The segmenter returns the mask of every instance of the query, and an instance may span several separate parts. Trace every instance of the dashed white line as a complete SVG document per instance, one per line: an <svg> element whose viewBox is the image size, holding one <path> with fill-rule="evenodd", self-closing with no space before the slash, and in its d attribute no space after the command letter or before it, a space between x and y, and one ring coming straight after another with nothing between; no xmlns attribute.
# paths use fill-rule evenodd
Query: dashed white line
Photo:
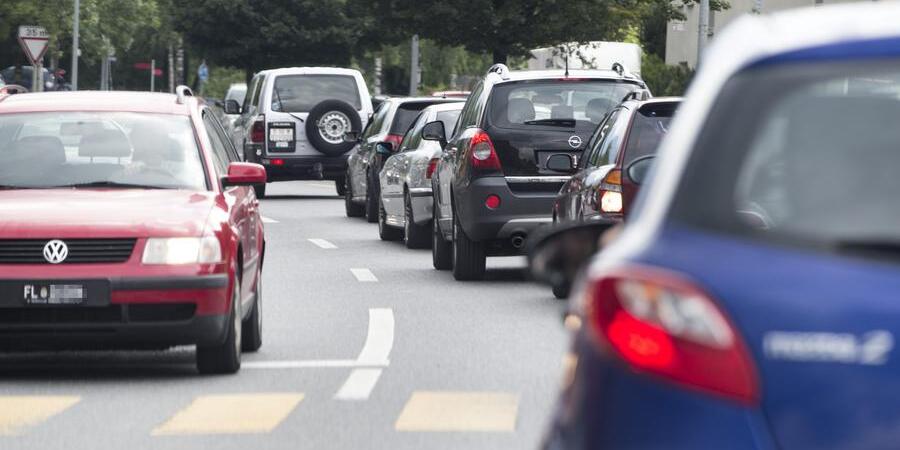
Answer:
<svg viewBox="0 0 900 450"><path fill-rule="evenodd" d="M276 220L268 217L262 216L261 219L263 223L278 223L280 222Z"/></svg>
<svg viewBox="0 0 900 450"><path fill-rule="evenodd" d="M377 282L378 280L374 274L368 269L364 268L351 268L350 270L359 282Z"/></svg>
<svg viewBox="0 0 900 450"><path fill-rule="evenodd" d="M359 367L360 365L357 361L353 360L282 360L278 361L265 361L243 362L241 368L254 369L289 369L312 368L346 368Z"/></svg>
<svg viewBox="0 0 900 450"><path fill-rule="evenodd" d="M386 366L389 365L389 357L393 346L394 338L394 329L395 325L393 313L391 309L383 308L377 309L369 309L369 324L367 336L364 346L357 358L357 362L361 364L375 366L382 365Z"/></svg>
<svg viewBox="0 0 900 450"><path fill-rule="evenodd" d="M308 241L319 247L323 249L335 249L338 247L337 246L330 242L326 240L322 239L314 239L310 238L312 239L308 239Z"/></svg>
<svg viewBox="0 0 900 450"><path fill-rule="evenodd" d="M337 400L345 400L352 401L367 400L378 381L382 373L382 369L354 369L334 397Z"/></svg>

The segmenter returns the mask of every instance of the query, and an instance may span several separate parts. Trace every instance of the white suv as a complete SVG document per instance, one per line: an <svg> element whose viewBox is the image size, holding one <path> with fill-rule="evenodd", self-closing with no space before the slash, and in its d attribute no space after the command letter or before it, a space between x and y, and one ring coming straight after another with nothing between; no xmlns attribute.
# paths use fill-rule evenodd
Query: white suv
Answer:
<svg viewBox="0 0 900 450"><path fill-rule="evenodd" d="M261 71L253 77L242 106L233 101L226 101L226 113L241 113L231 130L236 149L243 149L244 160L261 164L267 169L268 181L319 179L335 180L338 194L343 195L348 153L357 144L343 141L344 132L363 129L373 111L370 94L361 73L352 69L309 67L305 68L284 68ZM265 196L265 185L256 189L259 197Z"/></svg>

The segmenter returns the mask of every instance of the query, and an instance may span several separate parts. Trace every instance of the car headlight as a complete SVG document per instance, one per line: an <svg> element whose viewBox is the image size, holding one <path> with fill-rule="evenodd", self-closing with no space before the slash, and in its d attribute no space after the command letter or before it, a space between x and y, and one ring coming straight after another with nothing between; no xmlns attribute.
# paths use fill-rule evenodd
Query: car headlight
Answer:
<svg viewBox="0 0 900 450"><path fill-rule="evenodd" d="M142 259L142 264L165 265L192 264L213 264L222 262L222 250L218 239L212 236L195 238L151 238L147 240Z"/></svg>

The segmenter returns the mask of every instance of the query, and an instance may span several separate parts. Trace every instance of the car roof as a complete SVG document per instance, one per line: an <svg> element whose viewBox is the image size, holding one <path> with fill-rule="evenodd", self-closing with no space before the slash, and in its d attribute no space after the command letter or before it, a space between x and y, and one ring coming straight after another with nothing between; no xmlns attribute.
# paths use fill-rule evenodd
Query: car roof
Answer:
<svg viewBox="0 0 900 450"><path fill-rule="evenodd" d="M309 74L332 75L357 75L361 76L361 72L355 69L328 67L289 67L285 68L281 68L267 69L259 72L259 74L270 75L296 75Z"/></svg>
<svg viewBox="0 0 900 450"><path fill-rule="evenodd" d="M633 75L628 74L622 75L612 70L578 69L568 70L568 77L565 70L561 69L553 69L551 70L532 70L510 71L496 82L497 84L508 82L550 79L589 79L594 80L601 79L625 81L639 83L643 84L643 80Z"/></svg>
<svg viewBox="0 0 900 450"><path fill-rule="evenodd" d="M440 103L427 107L426 110L430 110L436 112L453 111L460 110L464 107L465 101L458 101L456 102L450 102Z"/></svg>
<svg viewBox="0 0 900 450"><path fill-rule="evenodd" d="M135 92L127 91L104 92L100 91L78 91L76 92L51 92L18 94L0 97L0 114L9 113L67 111L116 111L153 113L179 115L190 115L190 107L196 107L201 100L188 96L184 104L178 102L176 95L165 93Z"/></svg>

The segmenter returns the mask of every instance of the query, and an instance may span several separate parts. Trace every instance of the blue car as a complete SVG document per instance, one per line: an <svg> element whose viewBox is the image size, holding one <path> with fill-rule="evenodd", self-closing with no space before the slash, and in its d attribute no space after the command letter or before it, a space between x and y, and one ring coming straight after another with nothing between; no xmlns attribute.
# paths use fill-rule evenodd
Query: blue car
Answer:
<svg viewBox="0 0 900 450"><path fill-rule="evenodd" d="M544 445L548 449L900 449L900 355L895 348L900 329L900 35L898 3L826 7L742 19L716 37L648 173L646 164L624 169L636 184L645 183L633 220L609 246L591 259L571 299L572 314L565 323L575 332L564 390ZM592 224L585 224L554 233L537 245L533 259L545 272L560 263Z"/></svg>

